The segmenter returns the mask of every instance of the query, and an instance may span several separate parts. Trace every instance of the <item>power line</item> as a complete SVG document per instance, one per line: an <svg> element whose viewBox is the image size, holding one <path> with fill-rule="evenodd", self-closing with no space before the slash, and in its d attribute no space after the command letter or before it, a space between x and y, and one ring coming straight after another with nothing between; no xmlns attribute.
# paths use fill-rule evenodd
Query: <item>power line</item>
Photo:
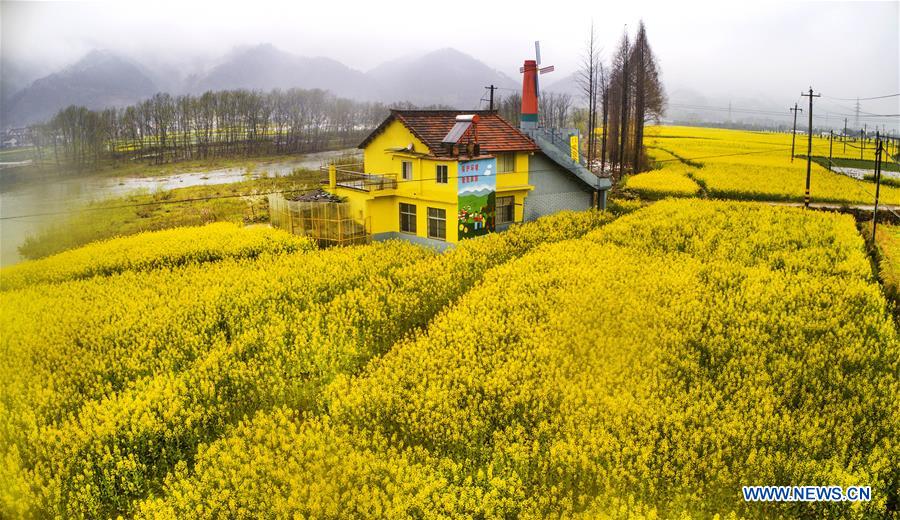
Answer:
<svg viewBox="0 0 900 520"><path fill-rule="evenodd" d="M845 101L861 101L883 99L895 97L900 97L900 93L896 93L898 94L893 94L863 98L845 98L826 96L821 96L828 99L836 100Z"/></svg>
<svg viewBox="0 0 900 520"><path fill-rule="evenodd" d="M849 184L854 187L858 192L863 194L870 198L875 197L875 194L865 189L864 182L853 182ZM836 172L835 169L840 167L830 158L827 159L831 167L827 169L833 173L838 173L845 176L849 177L855 181L860 180L838 171ZM900 220L900 215L889 206L884 206L884 208ZM873 218L877 217L873 210Z"/></svg>
<svg viewBox="0 0 900 520"><path fill-rule="evenodd" d="M848 107L843 105L837 104L832 105L845 110L853 111L855 116L857 111L859 114L877 117L894 117L899 114L877 114L865 111L859 110L858 107ZM845 114L840 114L829 112L830 113L840 115L847 115Z"/></svg>
<svg viewBox="0 0 900 520"><path fill-rule="evenodd" d="M732 107L731 111L737 113L742 113L758 115L766 115L780 117L791 117L781 112L762 109L754 109L738 108ZM667 106L674 108L678 108L698 110L704 110L724 112L729 112L729 107L719 107L700 105L671 103ZM900 114L870 114L866 116L860 115L858 119L865 120L870 120L900 117ZM824 116L814 116L814 119L827 119L829 115L833 116L841 116L854 117L857 115L838 112L825 112L829 114Z"/></svg>
<svg viewBox="0 0 900 520"><path fill-rule="evenodd" d="M746 152L726 154L703 156L684 158L667 159L655 161L654 162L658 163L679 161L682 162L703 159L726 157L749 155L773 152L774 151L782 151L790 149L790 147L778 147L776 148L768 148L764 150L760 150L751 152Z"/></svg>
<svg viewBox="0 0 900 520"><path fill-rule="evenodd" d="M709 110L726 112L730 112L728 107L716 107L703 105L687 104L670 103L669 107L690 109ZM783 113L774 111L757 109L748 109L736 107L729 109L733 112L744 113L748 113L768 115L776 115L783 116Z"/></svg>

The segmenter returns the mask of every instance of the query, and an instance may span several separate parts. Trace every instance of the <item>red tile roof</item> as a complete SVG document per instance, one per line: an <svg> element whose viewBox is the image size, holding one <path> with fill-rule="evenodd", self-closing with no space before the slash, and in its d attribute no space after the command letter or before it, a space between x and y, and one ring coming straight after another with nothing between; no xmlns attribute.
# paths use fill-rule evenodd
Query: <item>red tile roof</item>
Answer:
<svg viewBox="0 0 900 520"><path fill-rule="evenodd" d="M363 149L395 119L400 121L419 139L426 145L434 157L451 157L451 151L442 144L443 139L455 124L457 115L476 114L480 117L477 124L478 140L482 154L522 151L535 152L541 150L529 137L514 127L495 112L486 111L424 110L392 110L390 115L358 146ZM471 129L460 142L460 154L465 155L465 146Z"/></svg>

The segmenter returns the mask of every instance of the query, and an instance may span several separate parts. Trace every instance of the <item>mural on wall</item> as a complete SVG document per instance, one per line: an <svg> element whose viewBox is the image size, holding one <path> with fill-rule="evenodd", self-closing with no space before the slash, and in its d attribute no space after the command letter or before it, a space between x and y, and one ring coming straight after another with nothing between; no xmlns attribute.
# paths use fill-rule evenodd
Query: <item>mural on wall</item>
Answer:
<svg viewBox="0 0 900 520"><path fill-rule="evenodd" d="M493 231L495 223L496 171L496 158L459 161L458 178L458 239L463 239L483 235Z"/></svg>

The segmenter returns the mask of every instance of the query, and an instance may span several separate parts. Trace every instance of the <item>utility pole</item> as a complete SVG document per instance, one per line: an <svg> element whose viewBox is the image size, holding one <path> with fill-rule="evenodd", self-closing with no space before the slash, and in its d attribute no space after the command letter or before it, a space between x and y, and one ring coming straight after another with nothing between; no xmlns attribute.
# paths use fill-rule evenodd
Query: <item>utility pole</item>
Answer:
<svg viewBox="0 0 900 520"><path fill-rule="evenodd" d="M883 151L881 141L878 135L876 137L875 166L875 174L876 190L873 214L873 221L872 240L874 246L877 227L877 214L879 201L880 185L881 178L882 156Z"/></svg>
<svg viewBox="0 0 900 520"><path fill-rule="evenodd" d="M860 160L864 160L864 155L865 145L867 138L867 123L864 123L864 128L862 134L861 144L860 149Z"/></svg>
<svg viewBox="0 0 900 520"><path fill-rule="evenodd" d="M831 169L832 159L833 153L833 130L830 130L829 149L829 169Z"/></svg>
<svg viewBox="0 0 900 520"><path fill-rule="evenodd" d="M789 110L793 112L793 121L792 140L791 159L792 163L794 158L795 153L795 149L796 127L797 113L803 111L803 109L799 109L796 102L794 107L789 109Z"/></svg>
<svg viewBox="0 0 900 520"><path fill-rule="evenodd" d="M808 122L808 142L807 165L806 185L805 196L805 208L809 208L810 198L811 161L812 141L813 119L813 98L822 96L819 94L813 94L813 89L810 87L808 94L800 94L804 97L809 97Z"/></svg>
<svg viewBox="0 0 900 520"><path fill-rule="evenodd" d="M484 88L489 90L490 91L489 102L490 111L493 112L494 110L494 92L499 87L497 87L492 84L489 86L484 87Z"/></svg>
<svg viewBox="0 0 900 520"><path fill-rule="evenodd" d="M844 128L842 138L844 144L843 145L843 152L846 153L847 133L847 118L844 118Z"/></svg>

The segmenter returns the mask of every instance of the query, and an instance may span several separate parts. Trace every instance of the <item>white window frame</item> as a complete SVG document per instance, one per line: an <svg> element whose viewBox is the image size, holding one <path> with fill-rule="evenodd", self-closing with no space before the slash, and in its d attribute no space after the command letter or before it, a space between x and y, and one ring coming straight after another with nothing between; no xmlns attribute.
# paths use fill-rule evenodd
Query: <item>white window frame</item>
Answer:
<svg viewBox="0 0 900 520"><path fill-rule="evenodd" d="M403 160L405 161L401 161L401 176L402 180L413 180L413 165L412 161L407 161Z"/></svg>

